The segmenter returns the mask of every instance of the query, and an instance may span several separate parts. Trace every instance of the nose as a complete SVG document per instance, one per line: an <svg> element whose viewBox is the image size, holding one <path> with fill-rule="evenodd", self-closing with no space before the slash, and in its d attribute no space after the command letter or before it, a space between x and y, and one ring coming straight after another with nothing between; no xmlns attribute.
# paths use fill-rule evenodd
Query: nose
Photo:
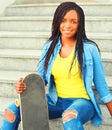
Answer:
<svg viewBox="0 0 112 130"><path fill-rule="evenodd" d="M66 28L69 28L70 26L70 22L66 22L65 25Z"/></svg>

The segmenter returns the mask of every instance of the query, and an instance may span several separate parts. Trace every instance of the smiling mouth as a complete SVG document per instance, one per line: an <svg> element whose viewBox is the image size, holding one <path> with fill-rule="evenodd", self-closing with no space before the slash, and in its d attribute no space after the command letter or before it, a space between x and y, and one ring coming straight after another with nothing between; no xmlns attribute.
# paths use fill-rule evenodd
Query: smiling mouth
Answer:
<svg viewBox="0 0 112 130"><path fill-rule="evenodd" d="M73 32L70 30L63 30L64 33L68 33L66 34Z"/></svg>

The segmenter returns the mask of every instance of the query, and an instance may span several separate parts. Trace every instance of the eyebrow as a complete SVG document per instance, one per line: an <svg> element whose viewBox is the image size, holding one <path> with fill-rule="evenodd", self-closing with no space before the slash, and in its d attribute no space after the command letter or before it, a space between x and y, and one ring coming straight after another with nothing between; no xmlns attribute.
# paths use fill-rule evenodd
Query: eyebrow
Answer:
<svg viewBox="0 0 112 130"><path fill-rule="evenodd" d="M79 19L73 18L70 20L77 20ZM67 19L65 17L62 19Z"/></svg>
<svg viewBox="0 0 112 130"><path fill-rule="evenodd" d="M69 20L78 22L80 20L76 19L71 19ZM66 20L66 18L61 19L64 20Z"/></svg>

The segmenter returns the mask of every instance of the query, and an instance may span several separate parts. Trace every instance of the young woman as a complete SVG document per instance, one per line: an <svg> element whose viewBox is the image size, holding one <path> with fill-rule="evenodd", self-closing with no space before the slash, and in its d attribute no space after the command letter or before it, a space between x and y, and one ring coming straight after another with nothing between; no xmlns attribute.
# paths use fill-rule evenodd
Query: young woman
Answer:
<svg viewBox="0 0 112 130"><path fill-rule="evenodd" d="M92 82L94 82L94 85L99 94L100 98L107 106L112 116L112 96L107 85L99 52L98 46L93 42L87 38L85 31L85 17L82 8L73 2L64 2L58 6L55 12L52 25L52 33L49 39L46 43L43 49L38 67L37 73L43 78L45 82L48 87L48 94L46 94L48 105L49 115L49 119L53 119L62 117L63 126L64 130L84 130L83 124L91 120L93 125L99 126L102 122L102 116L101 111L93 91L92 88ZM5 111L5 117L2 126L1 130L17 130L20 119L20 112L19 108L17 108L15 104L11 104ZM21 77L16 84L16 89L17 93L21 93L21 92L25 91L26 87L23 83Z"/></svg>

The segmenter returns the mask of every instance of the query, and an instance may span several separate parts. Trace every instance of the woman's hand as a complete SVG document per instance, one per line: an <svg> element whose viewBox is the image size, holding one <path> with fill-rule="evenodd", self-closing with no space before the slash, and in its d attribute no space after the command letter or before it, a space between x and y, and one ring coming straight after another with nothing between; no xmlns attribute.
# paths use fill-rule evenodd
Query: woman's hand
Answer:
<svg viewBox="0 0 112 130"><path fill-rule="evenodd" d="M26 88L26 84L24 83L23 82L23 78L21 78L17 81L16 86L15 84L17 94L19 94L23 92Z"/></svg>

